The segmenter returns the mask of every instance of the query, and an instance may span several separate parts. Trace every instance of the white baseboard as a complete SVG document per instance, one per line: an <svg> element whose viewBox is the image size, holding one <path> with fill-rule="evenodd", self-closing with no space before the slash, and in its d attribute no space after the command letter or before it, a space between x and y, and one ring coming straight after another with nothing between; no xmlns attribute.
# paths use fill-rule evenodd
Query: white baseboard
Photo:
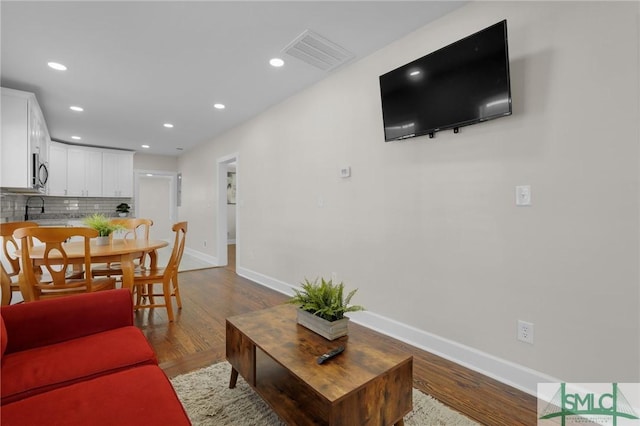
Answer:
<svg viewBox="0 0 640 426"><path fill-rule="evenodd" d="M184 251L185 253L202 261L210 264L213 266L219 266L219 262L217 257L215 257L211 256L190 248L185 247Z"/></svg>
<svg viewBox="0 0 640 426"><path fill-rule="evenodd" d="M260 273L244 268L240 267L236 267L236 273L241 276L257 283L264 286L289 296L294 296L293 290L294 286L279 280L272 278Z"/></svg>
<svg viewBox="0 0 640 426"><path fill-rule="evenodd" d="M428 332L369 311L349 313L352 321L359 324L456 363L534 396L536 396L538 383L549 382L559 383L561 380L529 368ZM298 287L245 268L237 268L238 274L259 284L289 296L293 295L293 289Z"/></svg>

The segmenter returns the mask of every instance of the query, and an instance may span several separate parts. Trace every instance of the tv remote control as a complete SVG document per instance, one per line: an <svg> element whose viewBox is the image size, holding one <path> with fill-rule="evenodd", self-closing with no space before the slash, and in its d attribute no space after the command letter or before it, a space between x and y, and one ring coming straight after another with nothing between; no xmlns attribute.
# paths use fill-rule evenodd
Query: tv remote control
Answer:
<svg viewBox="0 0 640 426"><path fill-rule="evenodd" d="M342 346L340 346L335 349L328 352L318 357L317 362L318 364L322 364L326 361L338 355L344 351L346 347Z"/></svg>

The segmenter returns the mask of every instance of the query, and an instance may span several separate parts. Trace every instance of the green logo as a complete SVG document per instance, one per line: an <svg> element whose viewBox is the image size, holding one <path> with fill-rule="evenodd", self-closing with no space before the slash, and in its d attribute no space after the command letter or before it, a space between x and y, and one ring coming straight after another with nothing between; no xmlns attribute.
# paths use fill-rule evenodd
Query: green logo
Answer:
<svg viewBox="0 0 640 426"><path fill-rule="evenodd" d="M573 388L568 389L566 383L561 383L559 388L544 409L539 417L540 420L556 419L561 421L561 425L566 426L568 418L571 424L610 424L617 426L619 420L625 419L625 424L629 424L626 420L634 421L632 424L639 424L639 418L634 409L620 389L618 383L612 383L610 389L598 392L580 391ZM597 384L589 384L589 389ZM598 384L601 388L604 384Z"/></svg>

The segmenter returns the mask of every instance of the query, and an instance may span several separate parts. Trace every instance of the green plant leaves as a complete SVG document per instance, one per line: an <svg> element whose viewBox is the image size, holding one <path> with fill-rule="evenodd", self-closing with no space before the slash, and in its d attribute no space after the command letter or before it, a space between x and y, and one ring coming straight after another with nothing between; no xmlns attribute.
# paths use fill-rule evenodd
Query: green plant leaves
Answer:
<svg viewBox="0 0 640 426"><path fill-rule="evenodd" d="M83 219L83 223L89 227L97 230L100 237L101 236L109 236L113 232L119 230L124 230L125 228L120 225L112 223L109 218L108 218L102 214L97 213Z"/></svg>
<svg viewBox="0 0 640 426"><path fill-rule="evenodd" d="M305 278L304 282L301 283L301 290L294 289L294 295L287 303L296 304L302 309L329 321L334 321L343 318L345 313L350 312L361 311L366 308L358 305L349 305L351 299L357 291L357 289L352 290L344 299L344 285L342 282L334 285L331 280L327 281L322 278L319 283L317 279L312 282Z"/></svg>

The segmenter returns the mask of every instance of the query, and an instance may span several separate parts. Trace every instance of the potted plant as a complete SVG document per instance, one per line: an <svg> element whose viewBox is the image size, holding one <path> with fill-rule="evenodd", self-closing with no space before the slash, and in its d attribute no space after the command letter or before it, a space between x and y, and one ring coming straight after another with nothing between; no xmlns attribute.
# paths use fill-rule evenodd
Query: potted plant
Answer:
<svg viewBox="0 0 640 426"><path fill-rule="evenodd" d="M130 206L126 203L121 203L116 207L116 211L117 211L119 216L122 217L126 217L130 210Z"/></svg>
<svg viewBox="0 0 640 426"><path fill-rule="evenodd" d="M109 218L102 214L97 213L83 219L83 223L89 227L94 229L98 231L98 237L96 240L96 245L108 245L110 241L111 235L114 231L126 229L121 225L112 223Z"/></svg>
<svg viewBox="0 0 640 426"><path fill-rule="evenodd" d="M363 311L364 307L357 305L348 305L358 289L351 290L344 298L344 283L333 284L332 280L327 281L322 278L318 283L318 278L312 282L306 279L301 284L301 290L294 289L295 295L287 302L298 306L297 322L329 340L333 340L348 334L348 324L349 318L343 315L348 312Z"/></svg>

